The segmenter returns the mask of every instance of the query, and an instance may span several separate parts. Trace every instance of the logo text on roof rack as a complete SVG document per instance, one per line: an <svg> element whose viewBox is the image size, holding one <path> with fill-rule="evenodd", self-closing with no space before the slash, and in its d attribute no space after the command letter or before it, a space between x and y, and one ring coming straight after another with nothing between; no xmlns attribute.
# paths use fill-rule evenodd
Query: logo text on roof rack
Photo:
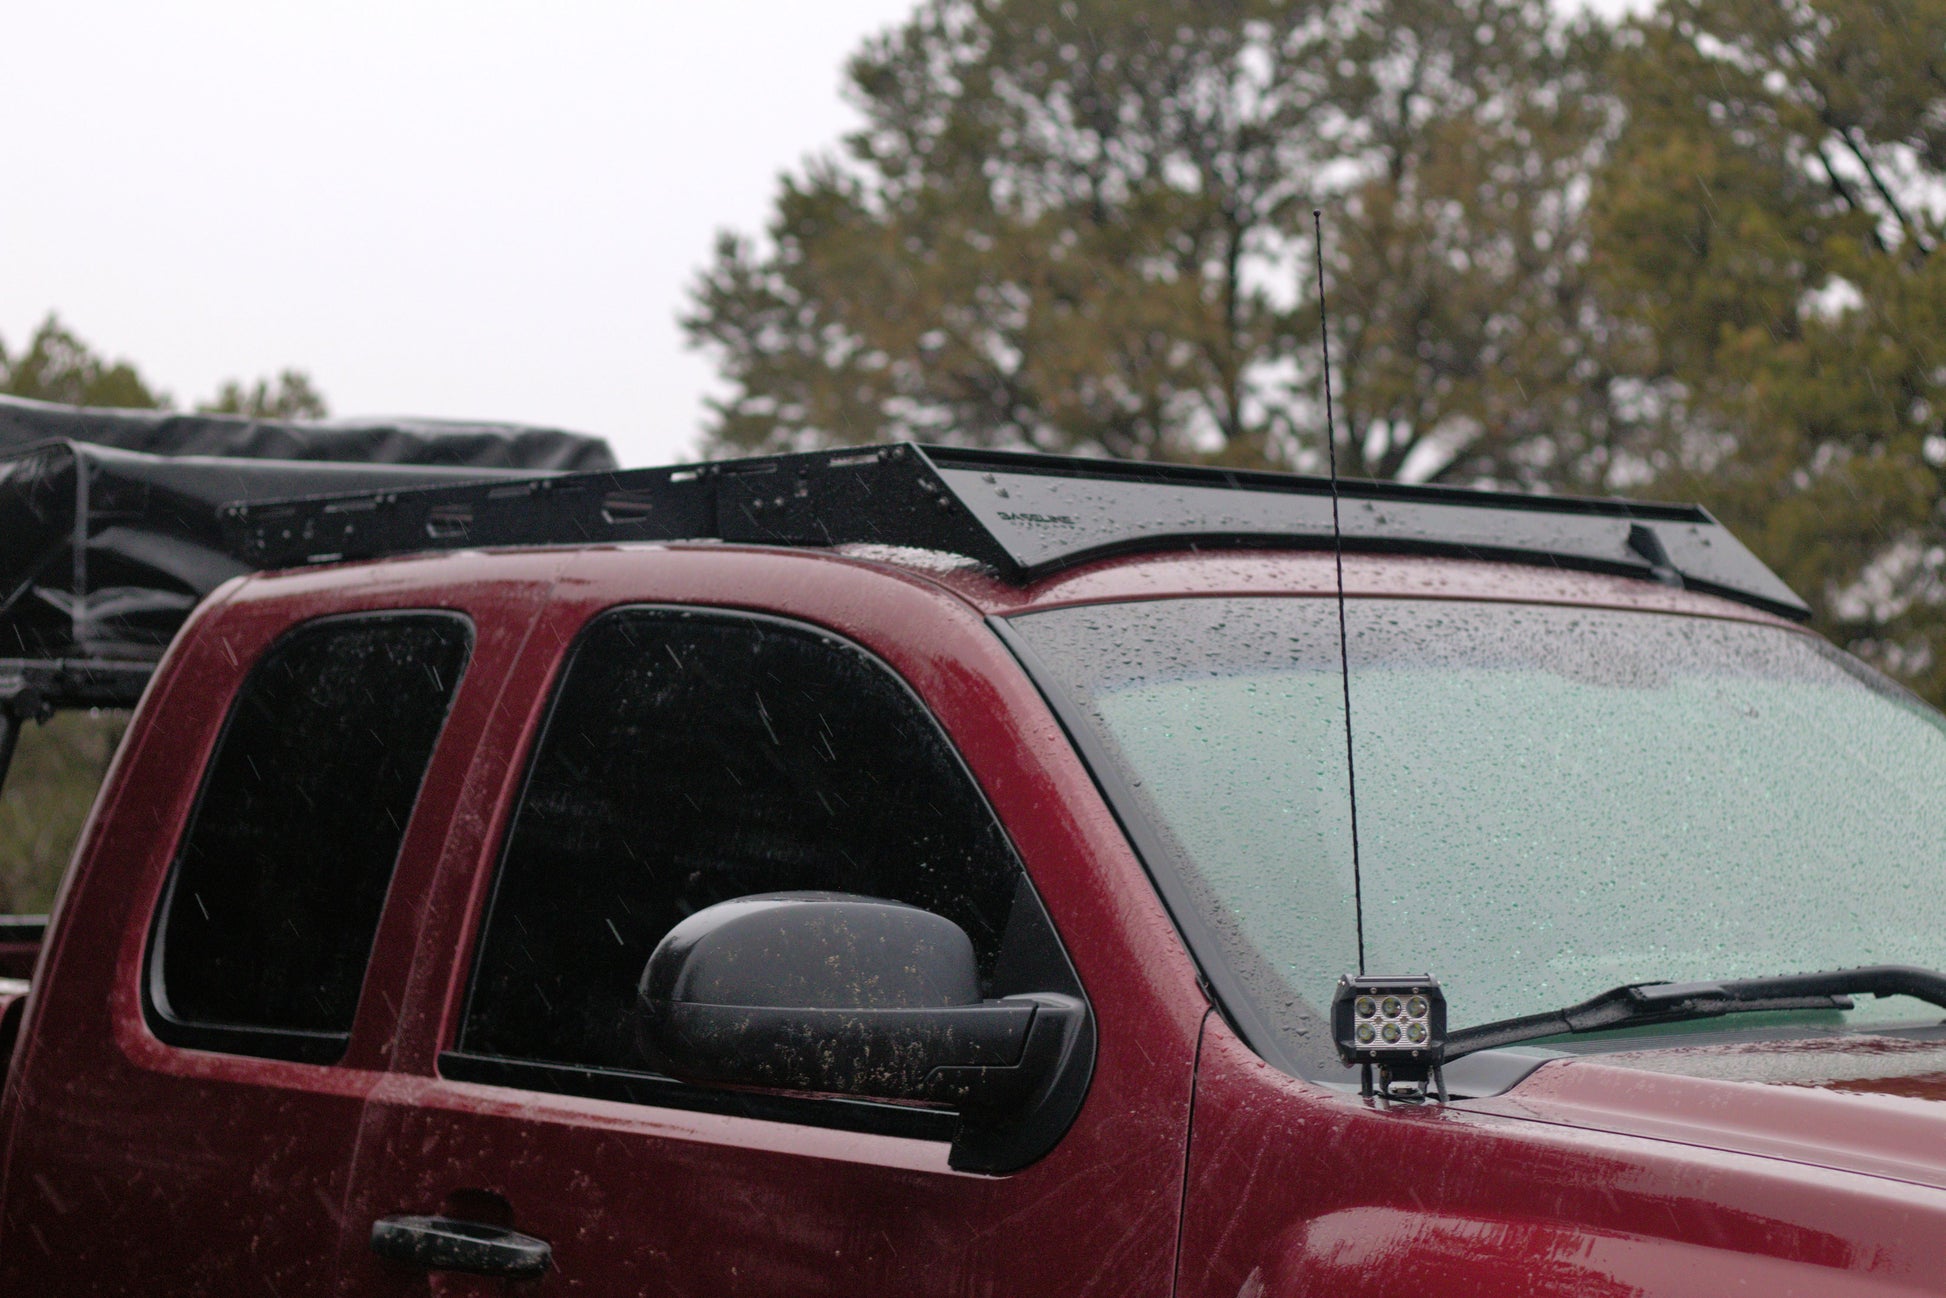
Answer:
<svg viewBox="0 0 1946 1298"><path fill-rule="evenodd" d="M1011 522L1017 522L1060 525L1061 526L1078 526L1077 520L1071 515L1050 515L1035 513L1001 511L998 516L1002 519Z"/></svg>

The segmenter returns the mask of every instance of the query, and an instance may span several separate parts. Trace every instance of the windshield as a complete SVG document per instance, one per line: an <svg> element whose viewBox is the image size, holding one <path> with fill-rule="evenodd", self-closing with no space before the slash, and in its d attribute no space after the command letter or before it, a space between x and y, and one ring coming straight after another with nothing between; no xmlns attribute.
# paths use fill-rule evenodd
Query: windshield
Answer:
<svg viewBox="0 0 1946 1298"><path fill-rule="evenodd" d="M1473 602L1357 599L1347 605L1367 970L1433 974L1444 985L1453 1028L1562 1007L1624 982L1742 977L1893 962L1946 968L1946 730L1939 715L1814 637L1774 626L1650 613ZM1335 1070L1322 1013L1339 975L1358 969L1336 606L1316 598L1198 598L1069 608L1021 616L1011 622L1200 954L1245 1001L1238 1018L1283 1036L1285 1059Z"/></svg>

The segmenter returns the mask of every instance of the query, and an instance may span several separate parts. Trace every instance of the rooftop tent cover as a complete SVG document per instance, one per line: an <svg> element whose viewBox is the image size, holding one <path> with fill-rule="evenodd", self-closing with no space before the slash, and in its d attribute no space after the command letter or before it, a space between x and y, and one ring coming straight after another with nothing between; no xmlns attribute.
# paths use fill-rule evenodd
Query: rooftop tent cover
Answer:
<svg viewBox="0 0 1946 1298"><path fill-rule="evenodd" d="M227 502L393 490L439 484L543 476L563 471L612 468L615 459L604 441L576 434L508 425L409 421L313 423L79 408L0 398L0 701L29 688L52 707L130 702L186 613L216 585L254 567L225 543L218 510Z"/></svg>
<svg viewBox="0 0 1946 1298"><path fill-rule="evenodd" d="M317 421L272 420L225 415L73 407L0 396L0 453L43 441L61 439L157 455L346 462L571 472L615 469L616 459L604 439L561 430L503 423L402 418L370 418Z"/></svg>

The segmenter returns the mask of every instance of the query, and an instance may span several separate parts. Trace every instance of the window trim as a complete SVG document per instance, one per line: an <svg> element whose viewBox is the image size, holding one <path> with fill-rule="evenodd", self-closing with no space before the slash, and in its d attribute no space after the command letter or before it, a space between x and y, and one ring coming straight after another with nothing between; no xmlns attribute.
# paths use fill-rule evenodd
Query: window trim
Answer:
<svg viewBox="0 0 1946 1298"><path fill-rule="evenodd" d="M950 1108L892 1103L854 1097L814 1095L700 1085L653 1072L522 1060L455 1050L442 1050L437 1057L439 1075L446 1080L486 1084L545 1094L600 1099L643 1106L724 1115L941 1142L951 1142L958 1128L958 1113Z"/></svg>
<svg viewBox="0 0 1946 1298"><path fill-rule="evenodd" d="M402 852L418 808L418 800L437 755L478 644L477 626L468 614L451 608L419 607L352 610L300 620L280 630L262 649L241 676L230 699L223 722L203 762L194 801L179 830L164 885L151 912L147 948L139 979L144 1022L156 1038L168 1045L240 1056L322 1065L339 1063L349 1048L352 1033L210 1022L179 1017L171 1007L164 979L166 933L182 874L184 850L203 810L215 762L223 752L252 678L271 654L299 634L341 622L368 624L437 617L460 625L465 631L466 649L414 795L370 940L374 949ZM372 951L368 948L354 1008L364 1000Z"/></svg>
<svg viewBox="0 0 1946 1298"><path fill-rule="evenodd" d="M855 652L881 671L931 725L959 773L1005 844L1017 871L1016 897L1030 897L1084 1009L1090 1066L1081 1090L1091 1081L1097 1034L1092 1004L1013 837L944 724L924 698L885 658L846 634L803 618L716 604L687 604L650 600L617 603L591 611L563 652L549 684L547 702L524 753L516 792L500 825L492 859L492 877L472 918L464 954L465 982L436 1059L436 1074L446 1080L486 1084L545 1094L594 1098L668 1109L725 1114L793 1124L951 1143L959 1133L960 1113L949 1107L898 1103L857 1097L746 1089L690 1082L659 1073L553 1061L526 1060L465 1050L461 1040L473 1009L487 933L499 895L516 825L548 733L578 657L591 633L608 618L635 613L667 614L686 619L762 625L811 635Z"/></svg>

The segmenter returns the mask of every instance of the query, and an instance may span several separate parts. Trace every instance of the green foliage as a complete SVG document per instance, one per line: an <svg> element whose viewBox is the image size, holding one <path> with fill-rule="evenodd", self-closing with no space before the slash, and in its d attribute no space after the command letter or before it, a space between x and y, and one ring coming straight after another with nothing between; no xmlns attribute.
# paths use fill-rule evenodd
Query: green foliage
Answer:
<svg viewBox="0 0 1946 1298"><path fill-rule="evenodd" d="M1625 32L1613 68L1629 121L1595 181L1596 276L1631 357L1627 369L1661 429L1649 467L1657 492L1701 497L1816 607L1821 629L1901 675L1936 700L1946 699L1946 557L1941 470L1946 449L1946 257L1935 255L1946 229L1946 83L1938 69L1946 45L1946 0L1672 0Z"/></svg>
<svg viewBox="0 0 1946 1298"><path fill-rule="evenodd" d="M1609 371L1588 276L1584 177L1613 130L1618 114L1600 79L1607 32L1592 25L1564 26L1542 4L1452 5L1435 2L1353 8L1367 16L1337 57L1357 69L1337 98L1365 137L1366 178L1349 190L1338 226L1344 245L1332 262L1334 348L1354 454L1349 471L1377 477L1400 477L1420 453L1420 476L1595 489L1605 486L1629 429L1612 404Z"/></svg>
<svg viewBox="0 0 1946 1298"><path fill-rule="evenodd" d="M162 408L168 405L167 397L151 389L127 361L109 361L94 352L50 313L19 356L12 359L0 345L0 393L57 403L122 408Z"/></svg>
<svg viewBox="0 0 1946 1298"><path fill-rule="evenodd" d="M327 405L306 373L287 368L277 376L274 385L268 379L260 379L248 387L235 380L226 381L212 400L198 405L199 412L277 419L321 419L328 415Z"/></svg>
<svg viewBox="0 0 1946 1298"><path fill-rule="evenodd" d="M907 437L1137 457L1319 468L1322 423L1309 209L1324 206L1342 464L1349 473L1701 498L1814 603L1821 628L1946 702L1946 425L1946 117L1946 0L1674 0L1619 26L1563 18L1536 0L924 0L911 19L857 54L848 81L867 124L831 156L785 178L764 239L724 234L684 321L692 342L716 353L731 391L714 408L709 445L725 454Z"/></svg>
<svg viewBox="0 0 1946 1298"><path fill-rule="evenodd" d="M148 384L129 361L105 359L50 313L18 356L13 358L0 340L0 394L73 405L116 408L170 409L172 398ZM248 385L234 379L223 382L214 398L196 405L199 412L242 415L257 418L315 419L328 415L325 399L305 372L286 368L273 379L260 379Z"/></svg>
<svg viewBox="0 0 1946 1298"><path fill-rule="evenodd" d="M26 722L0 796L0 913L41 913L47 910L127 722L126 712L59 712L43 724Z"/></svg>
<svg viewBox="0 0 1946 1298"><path fill-rule="evenodd" d="M693 342L715 350L734 391L716 406L710 442L725 453L905 437L1245 464L1313 464L1322 458L1310 209L1327 204L1349 471L1395 475L1418 453L1421 473L1534 478L1568 453L1549 431L1569 423L1607 437L1605 392L1572 324L1587 309L1584 276L1571 253L1585 238L1576 182L1613 113L1595 89L1601 32L1561 27L1540 0L1219 0L928 0L906 25L870 43L850 65L850 85L868 123L832 158L785 179L765 242L724 234L685 323Z"/></svg>

